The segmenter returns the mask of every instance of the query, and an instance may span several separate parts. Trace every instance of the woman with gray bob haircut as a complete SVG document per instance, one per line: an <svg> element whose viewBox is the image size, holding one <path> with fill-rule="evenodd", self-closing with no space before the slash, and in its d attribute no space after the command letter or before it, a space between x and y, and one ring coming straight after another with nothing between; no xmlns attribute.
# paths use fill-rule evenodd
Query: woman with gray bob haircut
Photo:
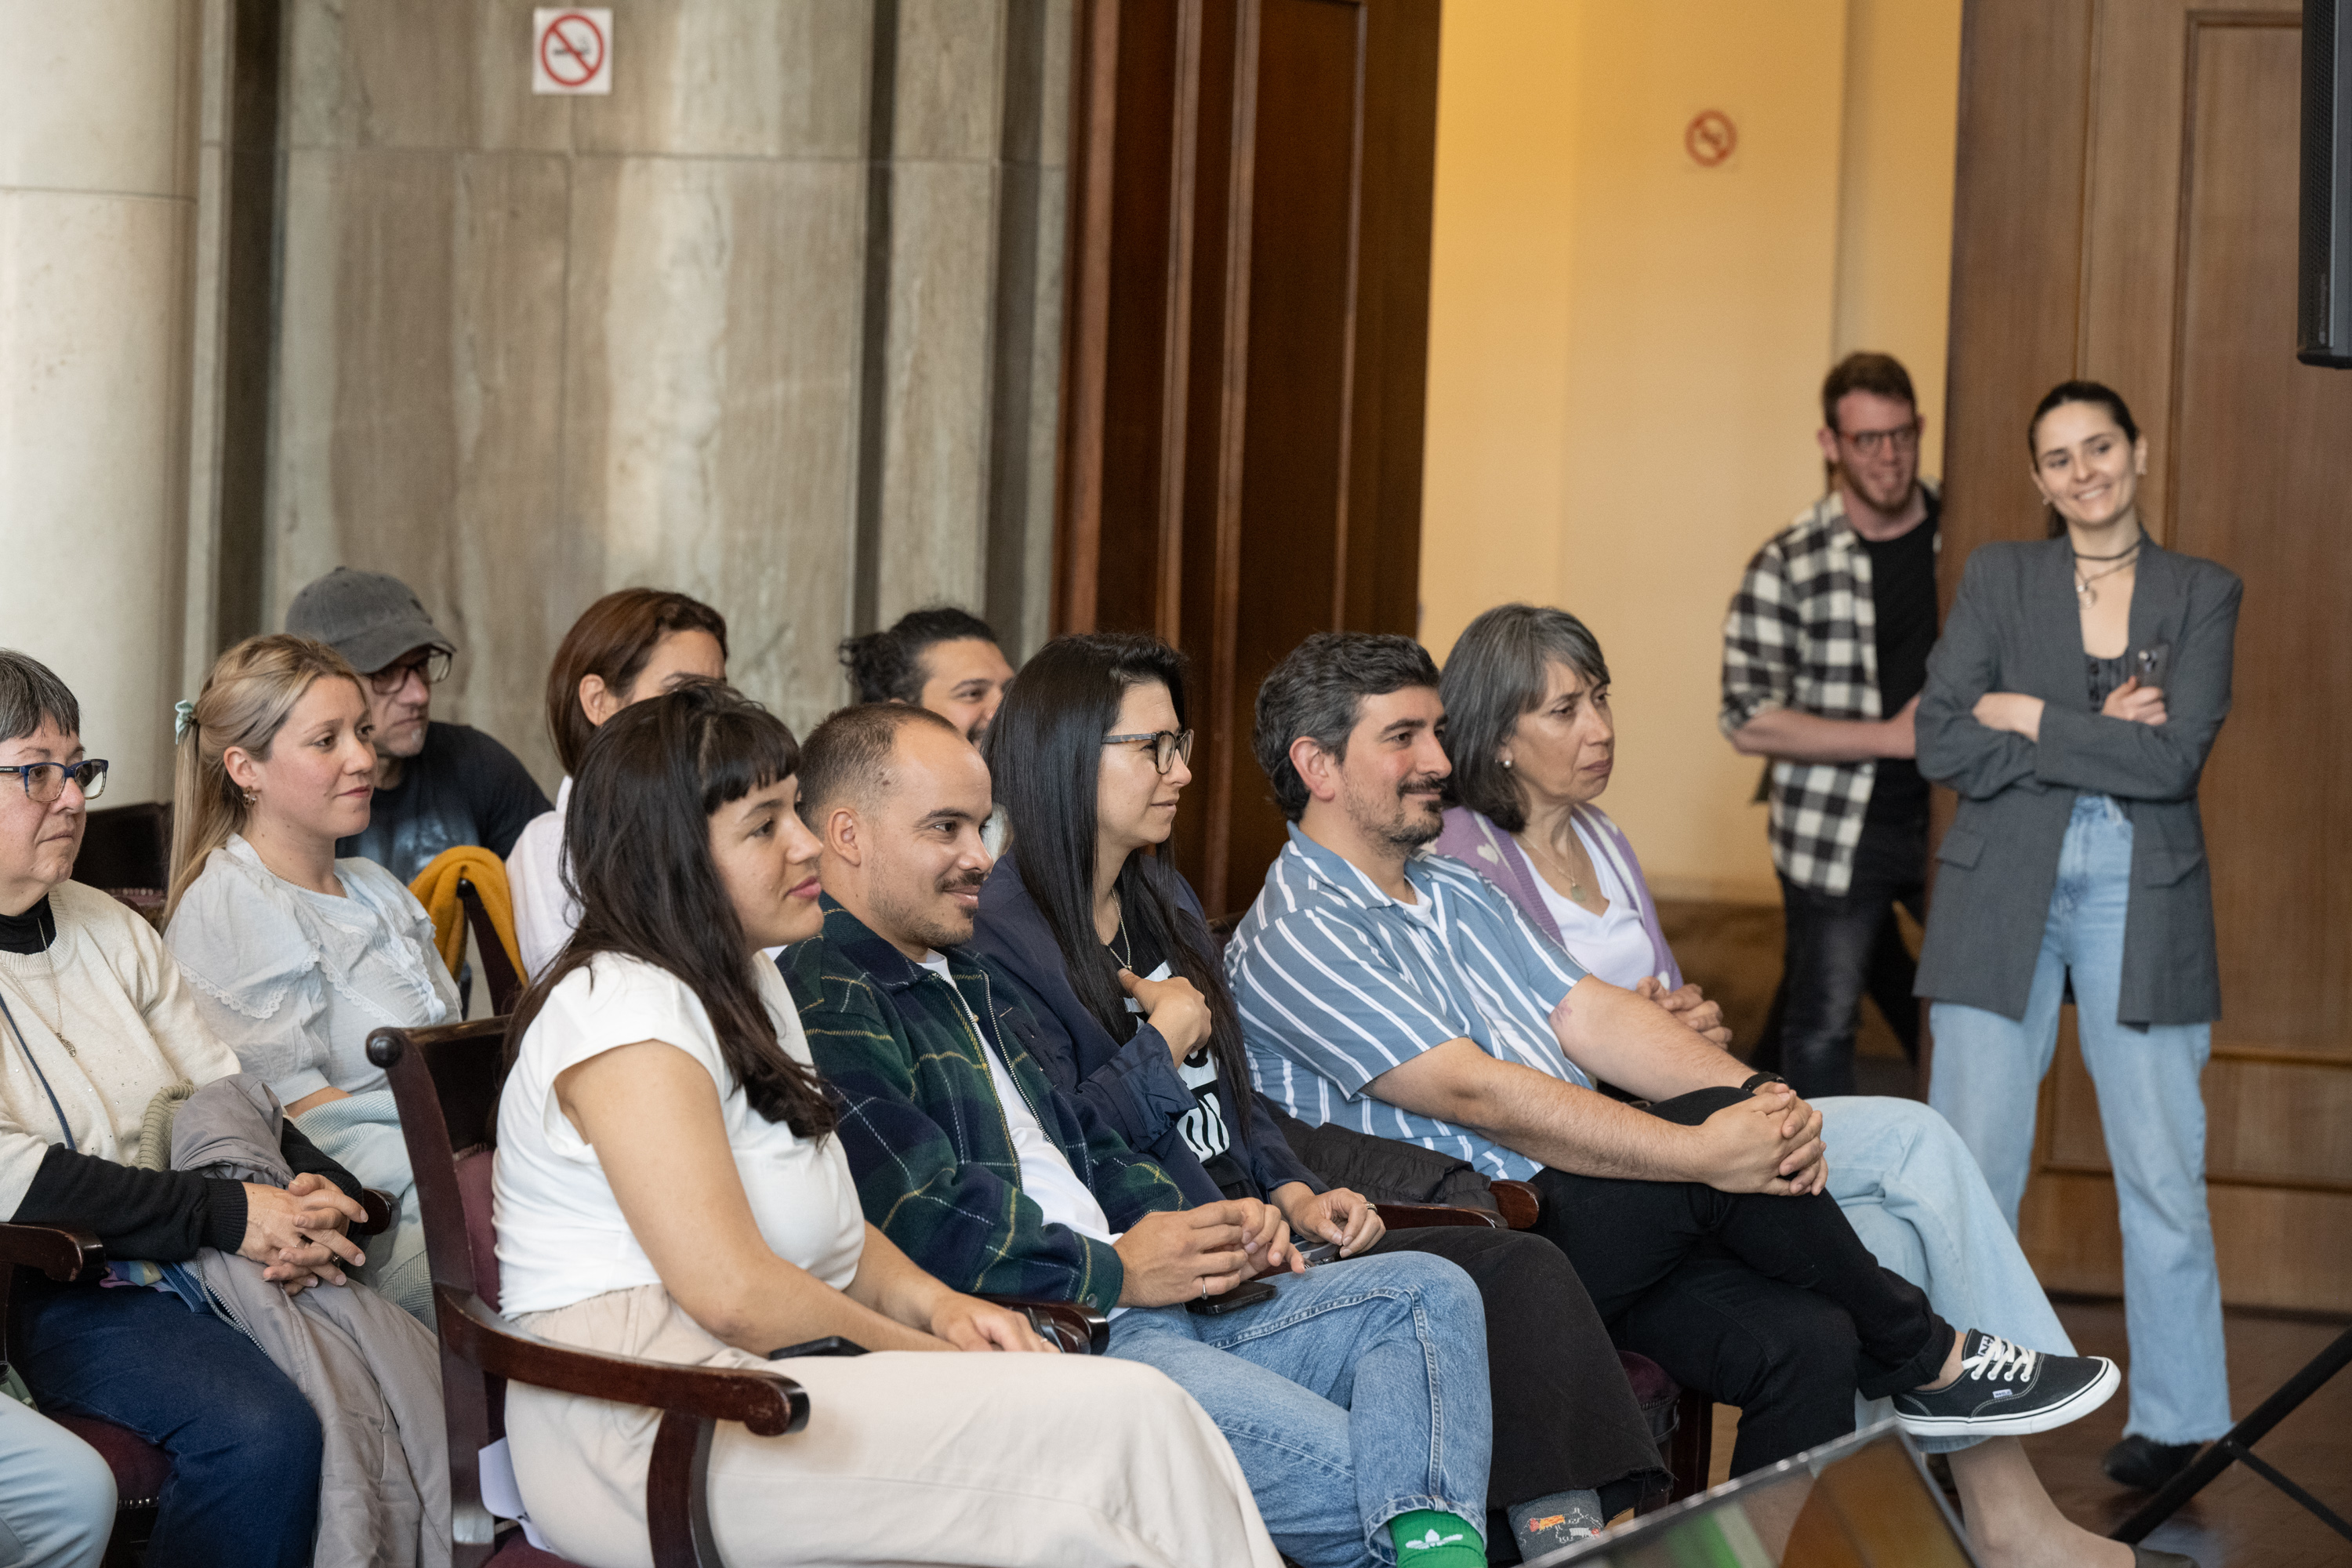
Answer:
<svg viewBox="0 0 2352 1568"><path fill-rule="evenodd" d="M1440 678L1454 799L1434 848L1481 873L1591 975L1653 998L1720 1046L1730 1042L1717 1005L1682 980L1631 842L1596 804L1614 771L1616 742L1608 666L1590 628L1565 610L1514 603L1481 614L1457 639ZM2008 1340L2064 1356L2074 1352L1968 1148L1938 1114L1914 1100L1853 1096L1820 1100L1830 1194L1879 1263L1925 1290L1937 1313ZM2131 1563L2130 1549L2082 1531L2058 1512L2016 1438L1926 1437L1923 1448L1949 1451L1973 1545L1988 1564ZM1887 1413L1857 1401L1857 1420L1869 1422Z"/></svg>
<svg viewBox="0 0 2352 1568"><path fill-rule="evenodd" d="M84 752L78 702L50 670L24 654L0 649L0 1218L88 1230L104 1246L112 1275L58 1285L26 1270L16 1281L14 1363L43 1408L124 1426L161 1446L173 1461L145 1559L152 1568L200 1563L307 1564L320 1510L321 1423L295 1384L243 1332L163 1289L144 1289L161 1266L185 1262L207 1247L254 1260L287 1293L340 1284L364 1256L343 1230L363 1214L357 1182L285 1122L279 1152L296 1174L286 1188L169 1170L171 1151L144 1148L144 1118L159 1093L236 1075L240 1063L207 1026L176 963L148 921L106 895L69 879L89 798L102 787L107 765Z"/></svg>

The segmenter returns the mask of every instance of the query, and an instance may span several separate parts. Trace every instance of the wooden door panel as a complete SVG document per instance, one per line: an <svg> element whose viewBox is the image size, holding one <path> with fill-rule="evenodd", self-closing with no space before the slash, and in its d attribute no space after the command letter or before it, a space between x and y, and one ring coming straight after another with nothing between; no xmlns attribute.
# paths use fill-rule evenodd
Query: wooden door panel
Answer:
<svg viewBox="0 0 2352 1568"><path fill-rule="evenodd" d="M2238 1303L2339 1310L2352 1298L2352 659L2342 644L2343 605L2352 602L2352 376L2300 366L2293 358L2302 7L2287 0L2215 7L2171 0L1979 0L1969 8L1954 296L1947 595L1976 542L2039 532L2015 443L2033 401L2064 374L2110 382L2130 400L2155 452L2142 497L2152 531L2176 548L2223 562L2244 578L2233 706L2200 787L2216 905L2224 1004L2207 1074L2209 1192L2226 1299ZM2021 1215L2021 1236L2046 1284L2111 1292L2122 1284L2114 1184L2070 1009L2042 1103L2035 1173ZM2080 193L2078 228L2061 211L2069 183ZM2072 363L2053 367L2046 350L2071 336ZM2003 321L2011 300L2032 313Z"/></svg>

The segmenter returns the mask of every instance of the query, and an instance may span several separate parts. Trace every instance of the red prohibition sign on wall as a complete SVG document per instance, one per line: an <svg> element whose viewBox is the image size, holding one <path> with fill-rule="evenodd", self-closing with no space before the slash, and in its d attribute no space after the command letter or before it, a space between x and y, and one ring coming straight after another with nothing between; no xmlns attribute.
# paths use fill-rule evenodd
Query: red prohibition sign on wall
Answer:
<svg viewBox="0 0 2352 1568"><path fill-rule="evenodd" d="M1710 168L1719 165L1730 157L1738 145L1738 132L1730 119L1720 111L1707 109L1694 117L1685 131L1685 144L1689 156L1701 166Z"/></svg>
<svg viewBox="0 0 2352 1568"><path fill-rule="evenodd" d="M565 88L579 88L593 79L604 63L606 44L601 30L591 17L575 10L555 18L542 33L540 48L541 64L550 78Z"/></svg>

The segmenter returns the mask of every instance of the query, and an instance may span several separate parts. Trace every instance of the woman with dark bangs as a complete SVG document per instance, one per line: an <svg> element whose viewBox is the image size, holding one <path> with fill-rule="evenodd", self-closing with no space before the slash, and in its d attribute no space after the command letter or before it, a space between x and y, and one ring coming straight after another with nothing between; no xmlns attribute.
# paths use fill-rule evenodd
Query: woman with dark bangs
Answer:
<svg viewBox="0 0 2352 1568"><path fill-rule="evenodd" d="M1222 963L1192 889L1156 852L1171 835L1191 751L1181 656L1157 638L1084 635L1055 640L1030 660L1006 696L985 742L997 801L1010 816L1013 842L983 887L972 952L1010 984L1041 1026L1029 1047L1064 1090L1083 1098L1134 1147L1151 1154L1197 1203L1249 1195L1274 1205L1307 1247L1328 1242L1340 1258L1407 1250L1441 1255L1470 1273L1485 1300L1496 1426L1489 1503L1507 1516L1487 1535L1497 1546L1507 1533L1528 1558L1591 1531L1664 1483L1656 1450L1611 1342L1563 1254L1534 1236L1476 1226L1389 1232L1360 1194L1325 1187L1295 1155L1253 1086Z"/></svg>
<svg viewBox="0 0 2352 1568"><path fill-rule="evenodd" d="M764 1366L772 1351L836 1335L872 1353L792 1360L813 1409L803 1432L770 1439L722 1423L709 1453L708 1491L718 1546L730 1563L1166 1564L1276 1562L1237 1462L1197 1405L1159 1373L1129 1362L919 1352L1052 1351L1019 1314L948 1289L866 1221L835 1127L837 1116L782 976L758 952L818 932L818 845L796 816L798 745L782 722L724 688L698 683L627 708L600 728L575 778L562 845L582 906L576 933L520 1003L509 1026L494 1185L504 1309L529 1331L565 1344L687 1365ZM562 1555L592 1568L650 1563L643 1493L659 1413L514 1384L505 1411L517 1481L532 1520Z"/></svg>

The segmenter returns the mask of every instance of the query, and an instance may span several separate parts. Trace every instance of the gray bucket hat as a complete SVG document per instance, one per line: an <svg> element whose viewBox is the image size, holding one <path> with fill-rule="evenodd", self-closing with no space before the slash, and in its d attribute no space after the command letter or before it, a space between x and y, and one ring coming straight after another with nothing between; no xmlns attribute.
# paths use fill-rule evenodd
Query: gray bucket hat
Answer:
<svg viewBox="0 0 2352 1568"><path fill-rule="evenodd" d="M416 647L431 647L454 656L457 647L439 631L419 600L404 583L388 574L340 567L299 590L287 612L286 631L331 645L363 675L381 670Z"/></svg>

